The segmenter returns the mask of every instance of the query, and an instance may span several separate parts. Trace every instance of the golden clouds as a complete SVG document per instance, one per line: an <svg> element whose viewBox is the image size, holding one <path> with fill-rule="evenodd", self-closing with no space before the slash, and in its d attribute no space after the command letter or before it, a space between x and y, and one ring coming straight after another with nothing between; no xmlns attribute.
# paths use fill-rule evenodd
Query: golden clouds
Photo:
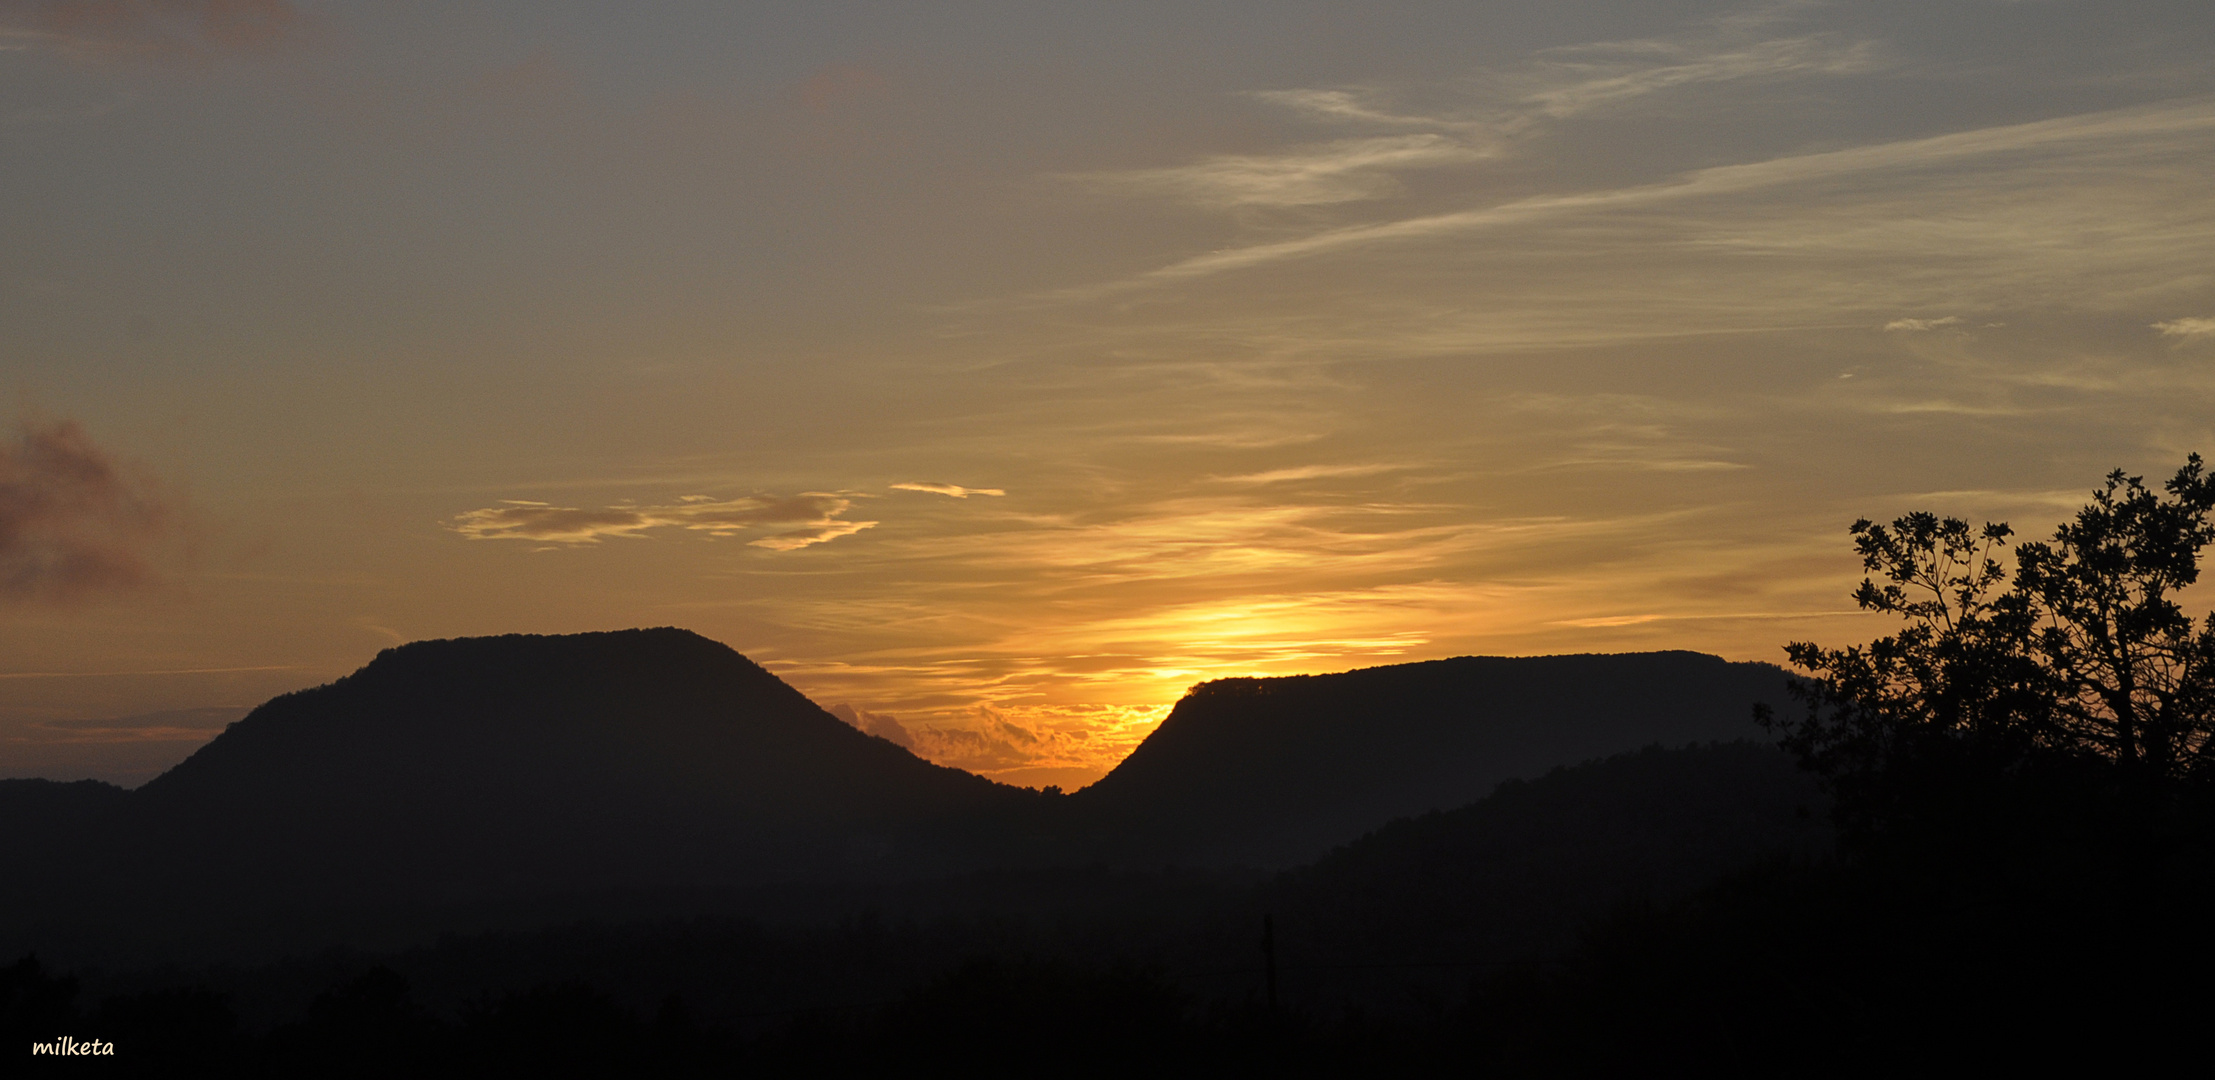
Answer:
<svg viewBox="0 0 2215 1080"><path fill-rule="evenodd" d="M957 726L930 724L904 725L894 716L856 708L844 703L832 706L828 711L860 730L894 742L935 763L987 775L1010 769L1045 767L1082 768L1099 763L1090 759L1090 731L1068 733L1049 726L1020 723L987 705L970 708L967 723Z"/></svg>
<svg viewBox="0 0 2215 1080"><path fill-rule="evenodd" d="M1003 489L993 488L970 488L952 484L913 482L903 482L890 485L891 489L941 494L957 498L966 498L971 495L1003 496L1007 493Z"/></svg>
<svg viewBox="0 0 2215 1080"><path fill-rule="evenodd" d="M125 671L293 662L316 674L350 671L377 626L423 637L678 623L717 637L933 759L1008 776L1105 767L1192 682L1456 655L1682 647L1774 660L1780 640L1854 636L1840 602L1860 574L1839 529L1917 505L2032 523L2048 489L2215 445L2215 277L2215 84L2205 19L2140 11L2090 21L2060 5L2013 5L2001 36L1975 7L1781 3L1679 16L1631 6L1465 5L1288 50L1258 49L1241 19L1164 21L1070 5L988 31L917 13L932 55L878 48L883 26L770 19L705 4L547 21L418 5L347 7L348 34L313 71L250 63L171 83L51 58L210 55L254 35L213 26L220 3L0 3L30 118L72 117L71 101L134 101L132 123L6 127L23 168L7 275L25 383L127 423L190 423L195 480L253 548L188 584L208 605L122 634L27 607L4 644L26 669ZM1040 67L1046 38L1131 51ZM122 641L162 641L164 654L102 659Z"/></svg>
<svg viewBox="0 0 2215 1080"><path fill-rule="evenodd" d="M1157 723L1163 709L1194 683L1222 677L1342 669L1423 657L1482 641L1496 649L1515 632L1543 622L1550 604L1573 611L1591 604L1547 580L1546 562L1671 528L1667 518L1474 520L1465 506L1368 497L1341 504L1336 491L1275 492L1279 484L1372 482L1386 470L1316 470L1269 484L1273 496L1183 494L1136 506L1044 513L1022 509L968 522L963 530L886 538L845 565L855 575L907 582L897 598L828 593L752 603L785 626L818 628L844 644L833 656L779 654L768 666L820 700L870 702L848 721L883 735L881 710L900 717L897 740L931 760L988 774L1033 777L1026 769L1106 769Z"/></svg>
<svg viewBox="0 0 2215 1080"><path fill-rule="evenodd" d="M852 506L852 498L828 493L805 493L795 496L747 496L728 500L696 495L685 496L673 505L650 506L622 505L590 510L527 500L501 500L500 505L462 512L447 527L472 540L511 539L561 544L597 544L603 537L638 538L655 529L672 528L703 532L714 537L731 537L756 528L780 528L784 530L749 541L750 545L777 551L794 550L846 536L874 526L879 522L841 520Z"/></svg>
<svg viewBox="0 0 2215 1080"><path fill-rule="evenodd" d="M1853 636L1857 615L1838 606L1855 572L1836 526L1896 504L1941 458L1952 486L2019 501L2046 478L2013 475L2033 437L2113 449L2159 411L2159 438L2199 446L2210 380L2158 345L2206 340L2178 311L2204 311L2204 251L2215 246L2215 198L2191 166L2215 157L2215 107L2201 98L1883 138L1730 145L1627 159L1602 175L1549 174L1534 163L1573 124L1651 106L1666 95L1873 72L1875 53L1847 38L1782 37L1554 52L1458 103L1443 89L1421 110L1382 90L1333 88L1269 94L1344 136L1086 176L1092 188L1237 210L1226 243L1175 247L1117 278L953 310L930 381L884 415L922 416L903 442L843 446L825 486L949 495L900 501L901 519L838 552L836 574L749 570L736 600L699 600L676 620L721 602L754 632L725 636L815 697L897 725L918 754L980 772L1103 767L1189 685L1211 678L1331 670L1447 655L1689 647L1766 660L1791 636ZM888 479L886 467L911 476L989 477L1002 488ZM652 513L619 507L632 518L588 527L631 536ZM2128 328L2128 340L2080 329L2098 318ZM1483 171L1513 163L1517 183L1493 186Z"/></svg>
<svg viewBox="0 0 2215 1080"><path fill-rule="evenodd" d="M1194 495L1123 507L1108 520L1089 520L1086 514L1036 515L1010 520L994 531L911 541L901 550L936 561L1027 571L1072 587L1095 588L1208 577L1221 581L1329 569L1341 572L1419 568L1519 525L1511 523L1460 521L1453 506L1375 501L1349 505Z"/></svg>
<svg viewBox="0 0 2215 1080"><path fill-rule="evenodd" d="M1241 475L1212 478L1226 484L1253 485L1279 484L1324 478L1369 476L1403 467L1385 464L1310 464L1269 470Z"/></svg>
<svg viewBox="0 0 2215 1080"><path fill-rule="evenodd" d="M813 524L808 527L784 532L750 541L749 545L776 551L791 551L851 535L879 524L874 521L826 521ZM714 535L731 535L728 533L718 533Z"/></svg>
<svg viewBox="0 0 2215 1080"><path fill-rule="evenodd" d="M1964 320L1957 316L1947 316L1938 318L1903 318L1894 320L1885 324L1883 329L1889 331L1922 332L1961 324Z"/></svg>
<svg viewBox="0 0 2215 1080"><path fill-rule="evenodd" d="M840 703L827 710L862 731L885 738L934 763L973 772L1009 783L1030 784L1058 783L1072 790L1099 778L1114 767L1167 716L1168 705L1000 709L982 705L930 722L903 724L897 718Z"/></svg>

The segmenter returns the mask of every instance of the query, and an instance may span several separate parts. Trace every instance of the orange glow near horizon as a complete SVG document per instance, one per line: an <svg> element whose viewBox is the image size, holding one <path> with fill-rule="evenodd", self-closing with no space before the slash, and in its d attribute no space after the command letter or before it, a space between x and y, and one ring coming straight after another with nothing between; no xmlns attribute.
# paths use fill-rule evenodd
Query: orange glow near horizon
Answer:
<svg viewBox="0 0 2215 1080"><path fill-rule="evenodd" d="M673 625L728 643L823 704L899 726L930 759L1015 782L1074 786L1119 762L1194 683L1461 656L1683 649L1778 662L1785 641L1865 642L1883 627L1853 610L1849 522L1926 508L2045 534L2112 467L2157 477L2215 442L2215 69L2215 21L2193 10L2087 15L2070 4L1926 9L1704 1L1682 10L1595 0L1567 5L1319 10L1311 21L1229 4L1138 13L1100 8L874 6L854 18L774 5L584 6L560 19L383 4L273 24L250 44L140 11L93 27L0 8L0 151L12 165L0 367L20 421L0 444L0 775L143 777L162 746L180 758L228 711L341 676L403 640Z"/></svg>

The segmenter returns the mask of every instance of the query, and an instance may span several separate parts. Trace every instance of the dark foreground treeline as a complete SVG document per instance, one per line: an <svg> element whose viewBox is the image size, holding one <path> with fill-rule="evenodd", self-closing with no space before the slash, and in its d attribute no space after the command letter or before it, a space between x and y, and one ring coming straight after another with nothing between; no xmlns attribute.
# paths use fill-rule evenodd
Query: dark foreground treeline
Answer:
<svg viewBox="0 0 2215 1080"><path fill-rule="evenodd" d="M644 1004L583 979L537 982L434 1009L408 976L406 957L337 978L267 1029L245 1025L228 996L204 984L112 995L87 1008L75 983L23 959L4 973L11 1040L76 1032L126 1048L115 1058L69 1062L134 1075L343 1076L690 1076L886 1074L922 1070L984 1075L1112 1075L1142 1069L1179 1075L1645 1075L1867 1075L1909 1062L1981 1069L2033 1060L2144 1067L2192 1050L2208 1004L2205 895L2169 894L2152 906L2118 888L2093 897L2005 899L1967 893L1940 897L1863 870L1755 866L1679 904L1617 910L1562 959L1461 976L1462 993L1436 996L1430 1012L1310 1007L1290 985L1317 975L1288 960L1280 972L1286 1000L1273 1010L1256 978L1241 991L1201 990L1164 969L992 952L957 961L879 1001L716 1016L679 993ZM913 928L889 933L891 947L918 946Z"/></svg>
<svg viewBox="0 0 2215 1080"><path fill-rule="evenodd" d="M1398 822L1305 868L1265 878L1193 871L1027 870L890 890L824 890L763 900L762 915L446 937L427 947L373 954L335 953L254 967L55 972L26 957L0 974L0 1027L16 1046L68 1036L112 1042L117 1055L53 1066L145 1075L330 1076L783 1076L961 1070L964 1074L1487 1075L1860 1075L1902 1068L2066 1061L2120 1068L2192 1050L2212 1002L2215 811L2191 791L2154 803L2132 797L2101 771L2057 768L1931 782L1917 798L1941 805L1826 857L1822 806L1774 748L1742 744L1631 754L1513 785L1465 809ZM1262 915L1270 915L1274 956L1262 952Z"/></svg>
<svg viewBox="0 0 2215 1080"><path fill-rule="evenodd" d="M65 974L26 960L8 970L0 1017L11 1042L102 1039L118 1047L110 1067L187 1068L212 1058L239 1075L383 1075L406 1073L486 1075L488 1055L540 1076L551 1061L592 1075L610 1054L671 1055L725 1073L774 1061L774 1073L864 1066L879 1056L1072 1069L1123 1055L1238 1058L1284 1045L1374 1052L1445 1021L1467 1000L1473 976L1564 956L1589 918L1630 895L1676 897L1760 852L1816 854L1829 842L1810 782L1775 748L1742 742L1628 754L1505 786L1475 805L1396 822L1303 868L1272 875L1230 870L1008 869L925 882L791 885L725 900L720 915L443 936L430 946L374 952L328 952L276 963L103 968L80 962ZM1261 926L1271 917L1278 1007L1272 1010Z"/></svg>

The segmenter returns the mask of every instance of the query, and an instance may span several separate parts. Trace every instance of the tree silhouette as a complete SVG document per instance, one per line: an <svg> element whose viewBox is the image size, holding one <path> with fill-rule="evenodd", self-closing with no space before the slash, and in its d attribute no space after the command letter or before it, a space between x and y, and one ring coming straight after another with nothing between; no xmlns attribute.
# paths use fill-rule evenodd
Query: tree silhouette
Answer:
<svg viewBox="0 0 2215 1080"><path fill-rule="evenodd" d="M2137 479L2115 471L2074 521L2058 528L2053 544L2026 544L2018 549L2017 589L2038 624L2032 652L2050 675L2055 690L2050 737L2072 748L2097 754L2155 781L2187 779L2205 773L2210 763L2211 723L2215 723L2215 615L2198 628L2171 596L2196 581L2200 553L2215 537L2208 515L2215 502L2215 488L2195 453L2165 486L2170 498L2158 498Z"/></svg>
<svg viewBox="0 0 2215 1080"><path fill-rule="evenodd" d="M1864 835L1931 811L1936 788L1959 788L1965 777L1999 778L2028 772L2095 769L2139 795L2165 797L2215 771L2215 614L2197 624L2173 598L2197 579L2200 553L2214 538L2215 486L2195 453L2164 486L2165 496L2117 470L2050 543L2023 543L2013 550L2013 574L2003 560L2011 528L1916 512L1884 525L1858 520L1851 529L1869 577L1853 595L1860 608L1901 616L1908 627L1866 645L1833 650L1802 641L1786 646L1791 663L1814 676L1791 687L1806 711L1786 721L1757 706L1757 716L1832 787L1848 835Z"/></svg>

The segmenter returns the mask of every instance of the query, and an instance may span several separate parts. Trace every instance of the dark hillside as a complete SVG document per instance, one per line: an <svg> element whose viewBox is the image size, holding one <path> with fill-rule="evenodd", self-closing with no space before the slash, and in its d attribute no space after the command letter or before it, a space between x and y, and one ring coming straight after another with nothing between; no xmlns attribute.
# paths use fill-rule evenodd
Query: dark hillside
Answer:
<svg viewBox="0 0 2215 1080"><path fill-rule="evenodd" d="M62 782L40 779L0 779L0 819L9 822L9 828L0 837L10 844L36 835L81 828L124 805L129 793L122 787L96 780Z"/></svg>
<svg viewBox="0 0 2215 1080"><path fill-rule="evenodd" d="M1027 1062L1067 1050L1054 1040L1114 1040L1125 1059L1180 1060L1217 1053L1233 1075L1259 1051L1277 1055L1283 1073L1397 1071L1379 1051L1422 1058L1449 1040L1473 979L1488 984L1502 961L1533 960L1550 977L1578 955L1577 938L1635 896L1655 901L1653 910L1766 854L1814 853L1829 834L1805 776L1773 747L1744 743L1640 751L1507 784L1472 807L1392 823L1310 866L1258 881L1228 873L1044 869L1008 870L890 886L796 884L782 914L557 926L526 932L443 936L436 944L371 954L328 951L267 965L99 973L85 982L81 1008L140 1041L120 1003L142 1002L141 1020L220 1022L185 1006L221 1001L245 1049L317 1061L365 1051L353 1019L413 1017L376 1046L421 1058L409 1075L485 1074L448 1059L471 1041L499 1040L503 1057L595 1053L591 1024L623 1030L632 1054L654 1024L657 1048L691 1045L701 1064L794 1076L947 1068L1029 1041ZM1260 915L1273 912L1282 1013L1263 1013ZM1032 1029L1010 1044L1008 1023Z"/></svg>
<svg viewBox="0 0 2215 1080"><path fill-rule="evenodd" d="M1107 777L1071 798L1092 840L1118 861L1287 866L1311 859L1391 819L1473 802L1503 781L1650 745L1732 740L1759 736L1750 713L1755 701L1782 704L1785 673L1767 664L1733 663L1691 652L1515 658L1469 657L1314 676L1221 680L1196 687L1152 736Z"/></svg>
<svg viewBox="0 0 2215 1080"><path fill-rule="evenodd" d="M1548 959L1569 954L1582 930L1626 902L1669 902L1768 855L1816 861L1832 847L1826 804L1813 779L1773 745L1739 742L1666 750L1656 747L1501 785L1491 796L1463 808L1393 822L1313 864L1285 873L1263 892L1259 903L1275 913L1285 956L1341 974L1331 981L1350 991L1376 979L1404 981L1412 968L1435 964L1490 964ZM1445 982L1464 985L1472 969L1456 968Z"/></svg>
<svg viewBox="0 0 2215 1080"><path fill-rule="evenodd" d="M240 932L329 930L327 915L341 910L450 909L598 893L733 887L805 876L897 876L1018 860L1029 843L1026 810L1046 797L924 762L895 745L857 732L730 648L678 629L551 637L524 636L421 642L385 651L360 671L329 685L272 699L175 768L132 793L109 824L97 862L67 875L86 888L78 906L85 922L129 925L213 918Z"/></svg>
<svg viewBox="0 0 2215 1080"><path fill-rule="evenodd" d="M122 788L96 780L64 782L36 779L0 779L0 868L0 910L18 910L40 883L66 873L79 851L102 835L104 823L124 808L131 793Z"/></svg>
<svg viewBox="0 0 2215 1080"><path fill-rule="evenodd" d="M65 783L38 779L0 780L0 950L41 940L43 931L55 915L79 903L91 874L99 872L118 817L125 811L132 792L100 781L86 780Z"/></svg>

